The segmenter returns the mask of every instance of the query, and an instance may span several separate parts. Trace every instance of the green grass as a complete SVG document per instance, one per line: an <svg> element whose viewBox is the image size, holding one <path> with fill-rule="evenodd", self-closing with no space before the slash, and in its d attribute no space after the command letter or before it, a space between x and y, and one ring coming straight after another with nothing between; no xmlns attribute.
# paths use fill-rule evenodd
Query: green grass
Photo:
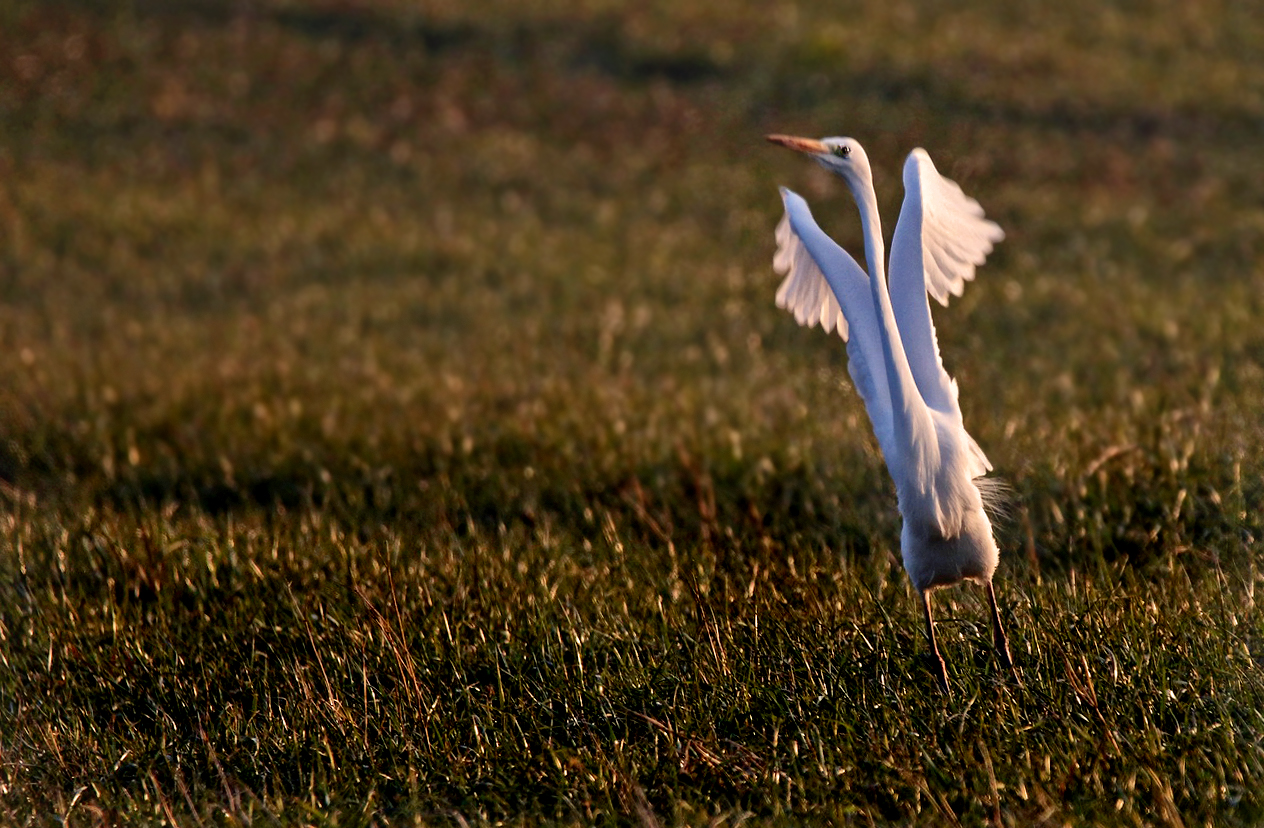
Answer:
<svg viewBox="0 0 1264 828"><path fill-rule="evenodd" d="M928 11L913 3L545 2L18 2L0 8L0 815L6 824L1004 824L1254 825L1264 820L1264 621L1256 602L1264 528L1264 160L1264 20L1245 3L979 4ZM1020 679L996 669L980 590L955 588L937 598L953 696L938 694L899 553L894 495L835 339L799 327L773 306L772 239L781 182L805 194L832 233L858 251L859 225L845 190L809 164L762 144L766 131L852 135L868 147L884 216L896 215L902 154L921 144L1009 233L964 297L936 313L944 359L961 384L966 423L1011 488L998 583Z"/></svg>

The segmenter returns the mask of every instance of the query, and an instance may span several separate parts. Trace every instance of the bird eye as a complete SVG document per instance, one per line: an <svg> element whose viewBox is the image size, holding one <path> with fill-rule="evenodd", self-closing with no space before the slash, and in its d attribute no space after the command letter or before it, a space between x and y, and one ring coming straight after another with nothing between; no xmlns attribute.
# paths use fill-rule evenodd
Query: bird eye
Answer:
<svg viewBox="0 0 1264 828"><path fill-rule="evenodd" d="M851 150L850 146L845 144L834 147L832 151L833 155L844 158L850 155Z"/></svg>

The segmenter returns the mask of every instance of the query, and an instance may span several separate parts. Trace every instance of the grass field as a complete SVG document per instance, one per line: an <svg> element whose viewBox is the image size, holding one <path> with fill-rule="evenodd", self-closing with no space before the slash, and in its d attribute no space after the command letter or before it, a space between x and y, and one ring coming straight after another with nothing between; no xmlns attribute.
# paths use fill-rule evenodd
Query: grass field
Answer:
<svg viewBox="0 0 1264 828"><path fill-rule="evenodd" d="M0 4L0 816L9 825L738 824L1254 825L1264 821L1264 617L1256 601L1264 536L1264 17L1244 1L930 4L563 0L196 0L14 2ZM945 363L960 382L966 423L1013 492L997 530L1004 556L996 579L1020 677L997 669L980 590L962 586L936 598L953 695L936 691L913 594L900 566L894 494L835 338L800 328L771 302L778 183L803 192L830 231L859 253L859 222L846 190L812 165L761 141L768 131L857 137L869 150L884 216L897 213L903 153L922 145L1009 233L964 297L935 312Z"/></svg>

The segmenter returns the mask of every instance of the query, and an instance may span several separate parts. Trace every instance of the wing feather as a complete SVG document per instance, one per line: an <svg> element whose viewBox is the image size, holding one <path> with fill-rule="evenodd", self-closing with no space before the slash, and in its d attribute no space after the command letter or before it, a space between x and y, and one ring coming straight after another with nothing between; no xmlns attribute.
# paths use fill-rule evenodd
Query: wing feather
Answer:
<svg viewBox="0 0 1264 828"><path fill-rule="evenodd" d="M846 319L834 295L814 259L807 252L793 229L788 211L778 225L776 233L778 248L774 260L774 270L786 276L776 292L776 302L778 306L791 312L799 324L811 327L820 324L826 333L837 330L840 337L846 341L848 331Z"/></svg>
<svg viewBox="0 0 1264 828"><path fill-rule="evenodd" d="M1004 232L996 223L986 219L982 208L976 200L966 195L957 183L939 174L927 153L919 148L910 153L904 169L907 208L912 193L918 193L917 205L922 211L922 239L924 250L934 261L934 266L926 263L924 279L929 292L946 305L948 295L961 296L965 283L974 279L976 268L983 264L994 245L1004 239ZM892 249L893 271L897 252ZM900 217L902 222L905 214L903 209Z"/></svg>

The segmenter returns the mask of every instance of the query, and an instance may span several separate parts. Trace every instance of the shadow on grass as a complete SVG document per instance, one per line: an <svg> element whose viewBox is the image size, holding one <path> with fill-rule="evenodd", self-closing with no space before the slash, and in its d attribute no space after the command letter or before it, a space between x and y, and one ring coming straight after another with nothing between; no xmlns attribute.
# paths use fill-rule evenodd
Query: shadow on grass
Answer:
<svg viewBox="0 0 1264 828"><path fill-rule="evenodd" d="M347 46L377 44L402 53L419 49L434 56L460 52L479 53L516 66L544 55L552 57L558 67L574 71L595 71L620 81L636 83L661 79L676 84L688 84L720 77L728 70L701 49L686 45L670 50L630 39L618 15L606 14L590 18L508 23L495 27L466 22L439 21L418 12L391 14L365 7L261 7L259 3L227 0L198 0L175 4L152 0L140 0L126 6L128 13L140 18L221 27L240 21L263 20L304 38L336 41ZM101 4L82 0L64 0L62 5L103 17L108 11Z"/></svg>
<svg viewBox="0 0 1264 828"><path fill-rule="evenodd" d="M502 435L467 453L426 443L360 454L348 446L306 444L301 451L240 451L228 457L200 445L178 461L128 466L104 473L92 450L67 433L38 441L57 446L56 453L20 457L14 447L38 442L26 438L0 445L0 479L7 492L73 515L89 509L112 515L178 514L194 518L259 520L276 527L298 525L303 515L318 514L365 542L383 534L416 538L422 545L497 541L510 546L542 546L560 554L607 557L627 543L665 554L704 552L718 569L744 572L755 562L782 558L783 551L843 558L872 556L875 545L898 550L899 521L891 488L881 467L839 478L837 470L781 462L774 473L722 453L696 453L683 447L653 462L593 462L593 451L566 449L516 434ZM1144 567L1168 561L1170 548L1202 550L1232 560L1242 530L1210 495L1191 492L1162 456L1138 449L1078 480L1060 480L1034 469L1012 505L1023 519L997 518L998 541L1017 558L1024 547L1034 567L1057 570L1087 557ZM1195 468L1189 473L1201 481L1215 481L1225 469ZM1132 495L1123 500L1113 493L1127 489Z"/></svg>
<svg viewBox="0 0 1264 828"><path fill-rule="evenodd" d="M776 473L726 456L712 456L682 447L654 462L596 462L596 452L561 448L511 433L486 441L469 453L427 443L366 452L347 446L306 443L294 450L247 449L225 454L208 445L187 446L182 457L148 444L146 435L137 435L143 457L156 459L133 466L120 461L106 470L94 447L68 431L54 430L44 422L38 436L26 435L0 445L0 479L8 491L71 515L91 508L106 514L142 515L166 512L222 518L270 515L269 522L317 511L353 532L372 534L380 528L433 538L502 537L516 532L534 544L544 535L576 548L590 542L610 547L628 540L651 548L706 549L744 556L791 544L858 554L870 550L872 534L894 528L893 500L880 471L834 482L808 465L785 463ZM871 476L873 485L849 495L843 486L867 485ZM16 447L44 446L34 453Z"/></svg>
<svg viewBox="0 0 1264 828"><path fill-rule="evenodd" d="M893 63L851 66L844 55L801 44L797 50L775 57L756 42L742 43L745 61L719 61L695 38L667 47L630 36L622 16L612 13L497 23L440 20L420 12L391 13L366 7L280 7L243 0L195 0L183 3L142 0L128 4L105 4L83 0L62 0L54 6L104 19L121 16L168 22L175 26L226 27L240 21L269 24L304 39L333 41L351 49L379 46L399 54L418 52L434 58L475 54L515 70L531 65L559 73L598 73L621 83L636 84L661 81L682 86L717 80L750 90L749 112L807 111L832 106L841 100L874 99L893 104L923 103L937 113L950 113L954 122L993 123L1033 127L1047 132L1106 135L1128 142L1165 138L1177 141L1197 136L1253 138L1259 132L1260 116L1248 99L1232 105L1207 100L1174 108L1135 99L1121 105L1067 97L998 96L977 83L978 78L1013 74L1014 67L1002 64L989 65L978 55L907 68Z"/></svg>

